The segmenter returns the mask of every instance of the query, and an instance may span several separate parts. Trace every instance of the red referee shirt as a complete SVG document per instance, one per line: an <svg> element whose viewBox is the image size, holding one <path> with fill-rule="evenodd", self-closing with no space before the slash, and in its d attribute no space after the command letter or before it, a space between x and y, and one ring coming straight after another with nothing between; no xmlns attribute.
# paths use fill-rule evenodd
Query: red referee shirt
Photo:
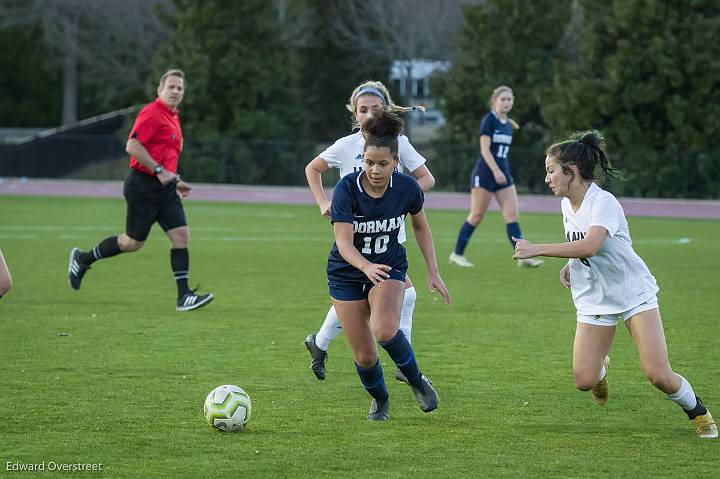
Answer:
<svg viewBox="0 0 720 479"><path fill-rule="evenodd" d="M146 149L152 158L165 169L176 174L179 155L182 149L182 133L177 112L174 112L158 98L154 102L146 105L139 113L128 138L137 139ZM140 164L135 158L131 157L129 167L153 176L154 172Z"/></svg>

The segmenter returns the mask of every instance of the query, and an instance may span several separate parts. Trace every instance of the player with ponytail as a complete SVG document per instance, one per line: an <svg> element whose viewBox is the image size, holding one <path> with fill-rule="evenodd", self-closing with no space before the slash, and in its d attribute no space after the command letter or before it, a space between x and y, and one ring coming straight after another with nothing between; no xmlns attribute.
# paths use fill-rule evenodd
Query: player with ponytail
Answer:
<svg viewBox="0 0 720 479"><path fill-rule="evenodd" d="M598 182L605 176L618 177L619 172L611 166L603 136L599 131L578 132L567 140L554 144L547 149L545 161L546 173L545 181L556 196L563 198L561 204L566 243L535 244L525 240L517 240L513 258L520 260L540 256L568 258L568 262L560 272L560 283L570 289L577 312L576 332L573 353L573 376L576 387L584 392L590 390L595 404L604 405L609 397L607 374L609 362L608 354L614 337L617 323L624 322L636 345L644 372L653 385L679 406L695 424L696 434L702 438L718 438L717 427L711 415L686 379L673 371L670 365L657 297L659 289L655 279L644 262L634 251L623 208L613 195L599 186Z"/></svg>
<svg viewBox="0 0 720 479"><path fill-rule="evenodd" d="M511 87L501 85L494 90L489 101L491 111L483 117L480 127L480 145L481 155L472 171L470 180L471 196L471 204L470 211L458 234L455 249L449 256L450 263L463 267L471 267L475 266L465 256L465 250L474 231L484 217L494 196L500 206L506 225L506 234L513 248L516 241L511 238L523 238L519 223L519 203L517 193L510 170L508 158L514 129L518 129L519 125L508 116L514 104L514 96ZM536 267L542 265L542 259L525 259L518 261L518 265L525 267Z"/></svg>
<svg viewBox="0 0 720 479"><path fill-rule="evenodd" d="M384 83L376 81L367 81L360 84L353 90L346 107L351 114L353 134L341 138L310 162L305 169L307 181L323 216L330 218L330 202L326 196L322 182L322 173L331 168L338 168L341 177L362 170L364 166L363 158L365 141L361 128L372 116L373 109L381 107L391 112L401 113L414 110L425 111L422 106L404 107L395 105ZM316 377L323 381L326 377L325 364L330 343L342 330L335 308L331 306L321 327L316 333L308 335L305 340L305 345L311 356L310 367ZM416 151L405 135L399 134L397 140L398 171L410 173L417 181L421 189L426 192L434 186L435 180L426 165L426 159ZM400 328L411 342L412 319L417 295L414 286L408 276L405 282L405 289ZM395 376L399 381L407 382L401 371L396 369ZM399 233L399 242L404 242L406 238L403 224Z"/></svg>
<svg viewBox="0 0 720 479"><path fill-rule="evenodd" d="M373 399L368 416L368 420L387 420L389 416L389 394L378 358L376 342L385 349L412 389L422 411L429 412L438 407L438 396L429 380L419 369L412 346L399 326L408 267L405 249L398 239L406 214L411 216L414 233L428 270L428 287L431 292L439 290L446 304L450 303L449 293L439 275L431 232L423 209L424 195L416 180L395 170L398 165L399 137L403 124L400 118L382 108L374 108L371 117L363 123L362 133L365 139L363 154L364 169L342 177L334 189L331 210L335 241L328 257L327 269L329 292L354 356L356 370L362 384Z"/></svg>

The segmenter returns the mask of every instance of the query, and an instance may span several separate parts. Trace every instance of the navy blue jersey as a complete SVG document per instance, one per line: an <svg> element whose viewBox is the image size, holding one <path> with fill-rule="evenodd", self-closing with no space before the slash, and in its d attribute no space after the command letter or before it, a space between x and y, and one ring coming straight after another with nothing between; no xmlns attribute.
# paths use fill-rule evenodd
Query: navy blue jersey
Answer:
<svg viewBox="0 0 720 479"><path fill-rule="evenodd" d="M495 112L490 112L483 117L480 128L480 135L486 135L490 137L491 141L490 150L496 162L503 161L507 161L509 151L512 140L512 126L509 121L501 122Z"/></svg>
<svg viewBox="0 0 720 479"><path fill-rule="evenodd" d="M407 263L405 249L398 241L398 234L407 214L415 215L422 210L424 199L422 191L414 178L397 172L393 172L387 189L381 198L373 198L366 193L361 181L364 172L355 172L343 177L334 188L331 205L331 219L333 223L338 222L351 223L354 229L353 244L369 262L387 265L405 274L407 270ZM369 281L364 273L345 261L334 243L328 258L327 272L329 278L345 281Z"/></svg>

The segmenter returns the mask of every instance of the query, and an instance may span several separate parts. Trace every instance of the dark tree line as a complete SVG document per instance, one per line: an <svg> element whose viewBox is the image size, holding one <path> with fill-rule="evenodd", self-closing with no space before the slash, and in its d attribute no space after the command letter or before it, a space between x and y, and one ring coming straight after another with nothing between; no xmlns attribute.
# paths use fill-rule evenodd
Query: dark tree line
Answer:
<svg viewBox="0 0 720 479"><path fill-rule="evenodd" d="M159 74L170 66L185 69L189 83L183 115L187 141L184 165L196 181L232 181L292 184L302 182L302 165L317 153L319 146L350 132L350 117L344 106L353 87L365 79L386 80L392 60L452 59L452 70L433 79L432 88L448 121L435 143L420 148L429 158L440 188L462 189L478 151L478 127L492 89L505 83L515 90L516 106L511 115L521 124L510 157L520 190L543 192L542 151L550 143L577 129L598 128L606 134L614 163L624 171L626 180L609 185L617 192L632 195L675 197L718 197L720 193L720 115L716 107L720 94L720 3L712 0L401 0L390 5L382 0L293 0L222 2L215 0L130 0L121 3L108 0L5 0L0 9L0 126L57 126L63 118L81 118L152 100ZM132 3L138 8L116 7Z"/></svg>
<svg viewBox="0 0 720 479"><path fill-rule="evenodd" d="M720 98L720 3L715 1L645 0L579 0L571 1L489 0L479 5L465 7L465 21L459 35L459 54L452 71L441 83L448 124L443 138L448 141L476 141L478 120L487 109L485 100L495 86L504 82L516 90L516 117L522 125L511 160L521 183L541 191L543 147L571 132L595 127L605 133L612 157L626 178L609 186L627 195L670 197L720 197L720 113L715 106Z"/></svg>

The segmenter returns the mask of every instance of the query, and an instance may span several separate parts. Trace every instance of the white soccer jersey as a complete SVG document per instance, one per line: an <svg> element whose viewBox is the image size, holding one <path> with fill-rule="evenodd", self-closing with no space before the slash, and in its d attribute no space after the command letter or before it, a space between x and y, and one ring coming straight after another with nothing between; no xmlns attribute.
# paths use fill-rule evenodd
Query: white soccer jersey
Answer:
<svg viewBox="0 0 720 479"><path fill-rule="evenodd" d="M609 232L595 256L585 259L570 259L570 278L573 301L579 314L592 315L618 314L629 310L653 298L659 290L655 279L644 262L633 250L628 225L622 206L612 194L592 183L588 190L578 211L574 212L568 198L562 199L562 209L566 241L582 240L591 226L601 226Z"/></svg>
<svg viewBox="0 0 720 479"><path fill-rule="evenodd" d="M363 170L365 140L360 131L339 139L319 155L327 164L331 168L336 168L340 170L340 178L354 172ZM399 163L398 168L401 173L410 173L426 163L426 159L416 151L405 135L399 135L398 140L398 155ZM403 225L398 236L398 241L403 244L406 240L405 226Z"/></svg>

